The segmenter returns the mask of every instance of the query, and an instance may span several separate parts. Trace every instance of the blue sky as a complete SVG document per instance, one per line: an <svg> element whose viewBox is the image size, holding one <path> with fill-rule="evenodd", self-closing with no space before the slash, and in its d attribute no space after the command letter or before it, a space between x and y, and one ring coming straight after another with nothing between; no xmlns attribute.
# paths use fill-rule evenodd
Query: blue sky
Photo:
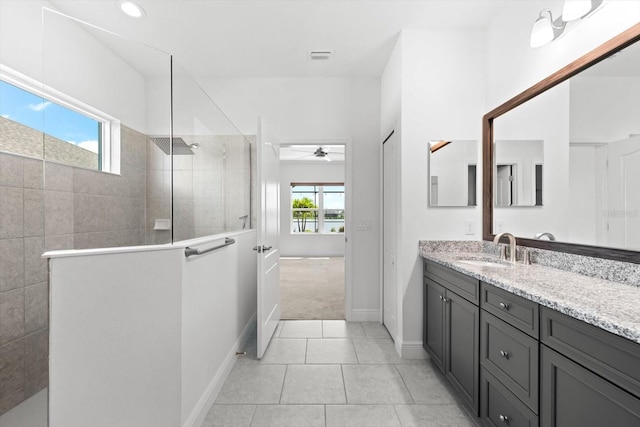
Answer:
<svg viewBox="0 0 640 427"><path fill-rule="evenodd" d="M0 81L0 116L4 117L63 140L97 153L98 149L98 122L85 116L40 97L3 81Z"/></svg>

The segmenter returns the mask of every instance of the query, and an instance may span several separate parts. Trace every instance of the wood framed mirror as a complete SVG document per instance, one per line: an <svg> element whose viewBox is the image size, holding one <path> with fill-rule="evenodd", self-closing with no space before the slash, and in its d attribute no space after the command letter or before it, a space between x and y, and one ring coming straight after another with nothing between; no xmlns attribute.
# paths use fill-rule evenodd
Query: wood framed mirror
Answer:
<svg viewBox="0 0 640 427"><path fill-rule="evenodd" d="M572 194L580 194L581 190L569 187L569 172L563 171L562 179L555 179L553 174L558 168L569 167L569 146L588 147L593 158L598 158L597 148L605 146L610 151L608 140L587 143L578 139L576 143L569 134L569 123L560 123L566 131L568 141L560 141L546 138L545 144L544 203L522 207L510 207L511 224L501 229L495 218L501 215L501 205L496 206L496 181L495 142L504 139L534 139L529 135L506 135L505 129L526 128L532 121L511 124L513 116L528 117L520 113L524 110L540 107L546 98L553 97L553 88L569 95L569 86L580 88L579 78L592 77L596 68L590 68L628 48L637 52L636 73L640 91L640 42L640 23L625 31L484 115L483 120L483 240L492 240L498 232L507 231L516 235L518 245L640 264L640 211L634 208L628 211L607 205L606 200L594 205L594 213L588 213L598 221L592 234L599 235L591 240L576 237L576 233L559 232L556 241L536 239L535 234L553 231L544 227L544 222L538 220L543 217L554 218L565 216L567 224L573 220L573 212L565 212L562 207L558 208L557 198L547 197L547 189L555 185L566 185L565 199L570 199ZM616 232L623 238L633 235L638 240L627 244L606 236L602 237L603 231L617 228L623 227ZM555 166L547 160L557 160L547 148L555 143L565 144L566 148ZM633 214L633 223L619 226L617 219L629 213ZM589 176L599 188L604 185L598 180L603 173L583 173L582 177ZM535 120L537 131L536 137L545 133L544 127L548 124L545 120ZM518 219L537 228L535 233L525 227L519 230L513 224L518 223ZM640 144L640 130L626 135L635 143ZM640 172L628 178L638 182L638 199L640 200ZM576 101L574 105L596 104L583 96L580 104ZM571 200L560 200L562 206L572 206ZM561 118L566 122L575 115L567 113ZM635 161L640 161L640 150L636 150ZM582 122L598 122L601 120L586 120ZM569 224L575 228L579 225ZM562 100L568 104L569 100Z"/></svg>

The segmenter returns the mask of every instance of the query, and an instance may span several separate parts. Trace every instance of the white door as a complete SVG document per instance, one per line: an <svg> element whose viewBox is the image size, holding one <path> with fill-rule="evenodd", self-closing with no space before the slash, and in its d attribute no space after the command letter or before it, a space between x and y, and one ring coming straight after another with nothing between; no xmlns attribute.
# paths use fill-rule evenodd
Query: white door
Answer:
<svg viewBox="0 0 640 427"><path fill-rule="evenodd" d="M257 357L262 359L280 319L281 308L280 303L279 238L279 148L272 133L264 119L258 118L257 145L257 178L259 214L257 232L257 269L258 273L257 284Z"/></svg>
<svg viewBox="0 0 640 427"><path fill-rule="evenodd" d="M515 203L513 199L515 186L513 185L514 177L513 170L513 165L497 165L496 184L496 206L511 206Z"/></svg>
<svg viewBox="0 0 640 427"><path fill-rule="evenodd" d="M606 245L616 247L636 250L640 249L640 194L637 190L637 183L640 179L640 137L634 137L608 144L607 199L606 217L608 229Z"/></svg>
<svg viewBox="0 0 640 427"><path fill-rule="evenodd" d="M397 206L397 171L396 138L394 132L383 145L383 323L395 341L397 330L397 283L396 279L397 269L396 262L397 228L396 212Z"/></svg>

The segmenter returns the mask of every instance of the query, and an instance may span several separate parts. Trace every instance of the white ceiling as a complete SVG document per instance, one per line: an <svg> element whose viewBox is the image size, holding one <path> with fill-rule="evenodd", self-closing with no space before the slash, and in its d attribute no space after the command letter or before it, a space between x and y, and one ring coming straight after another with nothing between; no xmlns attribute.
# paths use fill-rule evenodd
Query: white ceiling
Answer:
<svg viewBox="0 0 640 427"><path fill-rule="evenodd" d="M61 12L170 53L193 75L211 77L325 77L380 76L401 29L444 28L485 28L499 10L514 0L307 0L230 0L224 1L202 0L138 0L139 4L146 10L146 16L138 20L123 15L117 7L116 0L50 0ZM308 50L333 48L335 55L333 60L312 62L307 58Z"/></svg>

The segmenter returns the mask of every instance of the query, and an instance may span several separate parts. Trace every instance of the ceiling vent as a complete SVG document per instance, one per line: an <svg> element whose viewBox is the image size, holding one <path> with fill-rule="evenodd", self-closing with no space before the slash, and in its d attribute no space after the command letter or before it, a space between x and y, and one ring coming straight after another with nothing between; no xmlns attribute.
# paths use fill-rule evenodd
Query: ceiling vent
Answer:
<svg viewBox="0 0 640 427"><path fill-rule="evenodd" d="M323 61L333 59L334 54L334 50L330 49L316 49L318 50L313 50L309 51L309 59L313 61Z"/></svg>

